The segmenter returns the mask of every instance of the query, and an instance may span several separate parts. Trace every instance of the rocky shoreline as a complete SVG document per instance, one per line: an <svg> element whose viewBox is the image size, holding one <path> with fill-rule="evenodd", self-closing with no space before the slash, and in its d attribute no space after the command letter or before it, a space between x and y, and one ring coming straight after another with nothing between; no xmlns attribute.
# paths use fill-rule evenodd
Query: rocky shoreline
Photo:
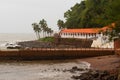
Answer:
<svg viewBox="0 0 120 80"><path fill-rule="evenodd" d="M119 56L115 55L110 55L112 56L108 56L96 57L92 58L80 59L82 60L90 63L91 65L91 69L81 75L82 74L78 75L73 75L71 78L74 80L119 80L118 76L119 78L120 66L120 60Z"/></svg>
<svg viewBox="0 0 120 80"><path fill-rule="evenodd" d="M74 75L71 77L72 79L79 80L118 80L118 70L107 71L107 70L102 71L100 70L89 70L88 72L84 73L83 74L78 76Z"/></svg>

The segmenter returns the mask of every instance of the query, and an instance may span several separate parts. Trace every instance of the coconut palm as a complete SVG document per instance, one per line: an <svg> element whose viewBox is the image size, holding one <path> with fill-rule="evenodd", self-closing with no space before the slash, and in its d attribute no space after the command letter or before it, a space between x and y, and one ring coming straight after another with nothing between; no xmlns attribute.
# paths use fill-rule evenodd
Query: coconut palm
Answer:
<svg viewBox="0 0 120 80"><path fill-rule="evenodd" d="M47 27L46 30L47 36L49 36L51 28Z"/></svg>
<svg viewBox="0 0 120 80"><path fill-rule="evenodd" d="M32 24L33 28L34 32L35 32L38 39L40 39L40 35L41 29L37 23L34 23Z"/></svg>
<svg viewBox="0 0 120 80"><path fill-rule="evenodd" d="M43 32L43 37L45 37L45 35L47 24L45 20L43 18L39 23L40 26Z"/></svg>
<svg viewBox="0 0 120 80"><path fill-rule="evenodd" d="M50 28L49 32L50 36L52 36L53 30Z"/></svg>
<svg viewBox="0 0 120 80"><path fill-rule="evenodd" d="M64 22L65 21L59 20L58 20L57 24L59 28L59 30L65 27Z"/></svg>

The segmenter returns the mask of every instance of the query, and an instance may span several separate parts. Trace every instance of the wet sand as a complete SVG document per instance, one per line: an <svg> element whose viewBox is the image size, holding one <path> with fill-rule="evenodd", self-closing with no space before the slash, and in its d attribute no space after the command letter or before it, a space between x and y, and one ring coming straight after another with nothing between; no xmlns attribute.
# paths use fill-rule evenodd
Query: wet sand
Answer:
<svg viewBox="0 0 120 80"><path fill-rule="evenodd" d="M116 55L109 55L107 56L103 56L99 57L89 58L80 59L80 60L85 61L91 64L91 68L93 69L102 70L111 70L120 68L120 56Z"/></svg>

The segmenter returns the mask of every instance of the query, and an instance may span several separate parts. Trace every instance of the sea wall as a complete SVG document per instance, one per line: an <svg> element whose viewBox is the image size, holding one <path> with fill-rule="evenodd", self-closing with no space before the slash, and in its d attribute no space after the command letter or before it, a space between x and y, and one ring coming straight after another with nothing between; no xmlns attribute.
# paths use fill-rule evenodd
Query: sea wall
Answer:
<svg viewBox="0 0 120 80"><path fill-rule="evenodd" d="M28 60L33 60L37 59L35 60L44 59L65 59L80 58L90 57L101 56L108 55L112 55L114 54L114 50L110 49L36 49L36 50L34 49L32 50L27 50L11 51L0 51L0 59L12 59L23 60L21 59L25 60L23 59Z"/></svg>

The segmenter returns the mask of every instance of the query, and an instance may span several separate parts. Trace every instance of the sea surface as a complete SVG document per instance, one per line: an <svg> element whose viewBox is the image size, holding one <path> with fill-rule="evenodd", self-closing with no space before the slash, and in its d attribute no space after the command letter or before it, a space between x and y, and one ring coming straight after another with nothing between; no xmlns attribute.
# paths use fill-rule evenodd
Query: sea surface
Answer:
<svg viewBox="0 0 120 80"><path fill-rule="evenodd" d="M17 60L11 61L13 60L7 61L1 60L0 63L0 80L74 80L71 77L74 75L79 75L84 72L85 72L87 68L88 69L90 68L90 64L86 62L82 61L79 60L79 59L76 59L72 60L48 60L32 61L21 61ZM35 40L36 38L35 34L27 34L21 33L23 34L17 34L19 33L15 34L1 33L0 36L0 45L5 44L7 42L22 41ZM75 66L81 69L85 69L84 71L74 72L70 72L69 70L73 68L74 66L75 68Z"/></svg>
<svg viewBox="0 0 120 80"><path fill-rule="evenodd" d="M5 45L8 43L13 43L14 45L14 43L23 41L36 40L37 39L35 34L33 33L0 33L0 50L5 50L3 49L7 50L6 49Z"/></svg>
<svg viewBox="0 0 120 80"><path fill-rule="evenodd" d="M0 33L0 44L7 42L10 42L21 41L34 40L36 40L36 35L33 33Z"/></svg>

